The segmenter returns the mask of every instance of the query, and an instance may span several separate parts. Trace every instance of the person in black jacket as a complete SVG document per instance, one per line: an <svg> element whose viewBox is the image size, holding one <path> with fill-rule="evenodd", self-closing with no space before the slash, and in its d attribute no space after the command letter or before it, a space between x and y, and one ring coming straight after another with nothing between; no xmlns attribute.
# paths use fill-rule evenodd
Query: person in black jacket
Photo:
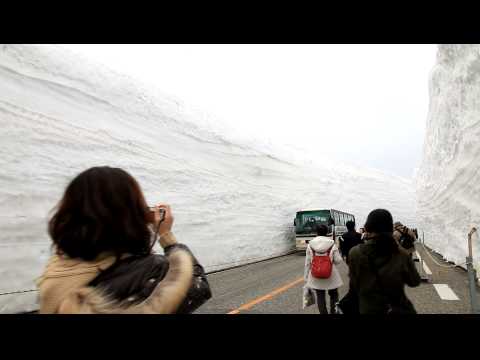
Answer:
<svg viewBox="0 0 480 360"><path fill-rule="evenodd" d="M74 178L68 186L49 223L49 231L55 252L37 283L39 289L40 313L54 314L65 313L100 313L163 314L192 312L212 296L203 268L186 245L178 243L172 231L173 215L169 205L161 204L149 209L138 182L123 169L104 166L90 168ZM158 238L165 255L156 254L153 250L154 240Z"/></svg>
<svg viewBox="0 0 480 360"><path fill-rule="evenodd" d="M349 292L356 295L358 299L359 314L415 314L416 310L411 302L407 297L404 290L405 286L415 287L420 285L421 279L412 260L409 255L399 250L399 246L393 237L393 220L390 212L384 209L376 209L369 214L365 225L366 234L365 243L352 248L349 254L349 267L350 287Z"/></svg>
<svg viewBox="0 0 480 360"><path fill-rule="evenodd" d="M362 236L361 234L356 232L355 227L355 223L352 221L347 221L346 226L349 232L344 233L342 236L343 241L341 243L340 249L343 257L348 264L348 255L351 249L355 246L363 243Z"/></svg>

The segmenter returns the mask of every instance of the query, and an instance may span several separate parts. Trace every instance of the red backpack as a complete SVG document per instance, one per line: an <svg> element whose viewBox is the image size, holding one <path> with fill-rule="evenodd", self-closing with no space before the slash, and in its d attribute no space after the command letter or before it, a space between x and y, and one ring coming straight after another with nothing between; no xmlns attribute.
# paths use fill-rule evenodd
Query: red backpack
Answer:
<svg viewBox="0 0 480 360"><path fill-rule="evenodd" d="M326 279L330 277L332 272L332 262L330 257L330 253L332 248L330 248L327 252L320 255L315 254L315 251L312 249L313 256L311 268L311 273L313 277L322 279Z"/></svg>

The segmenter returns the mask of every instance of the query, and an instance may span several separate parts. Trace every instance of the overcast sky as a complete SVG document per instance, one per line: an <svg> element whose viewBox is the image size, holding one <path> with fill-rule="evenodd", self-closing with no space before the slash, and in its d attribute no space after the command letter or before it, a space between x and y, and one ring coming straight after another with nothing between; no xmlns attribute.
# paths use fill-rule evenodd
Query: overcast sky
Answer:
<svg viewBox="0 0 480 360"><path fill-rule="evenodd" d="M122 72L158 87L162 92L173 95L238 129L239 133L257 133L273 142L293 144L306 149L312 156L335 158L352 165L372 167L409 178L420 161L428 109L428 86L429 74L435 62L436 45L64 45L71 49L103 63L114 70Z"/></svg>

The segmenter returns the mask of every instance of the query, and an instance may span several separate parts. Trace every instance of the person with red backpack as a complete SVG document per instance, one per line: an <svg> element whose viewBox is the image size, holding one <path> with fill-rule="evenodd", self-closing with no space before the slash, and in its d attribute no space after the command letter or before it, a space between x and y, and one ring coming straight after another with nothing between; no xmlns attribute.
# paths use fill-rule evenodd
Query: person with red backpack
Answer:
<svg viewBox="0 0 480 360"><path fill-rule="evenodd" d="M338 290L343 284L339 271L335 266L343 260L337 247L331 238L327 237L328 229L326 225L317 225L316 230L318 236L311 240L308 245L306 251L306 256L304 277L305 287L315 290L317 297L317 303L320 314L328 314L326 303L326 292L327 290L330 298L330 314L335 313L335 305L338 300Z"/></svg>

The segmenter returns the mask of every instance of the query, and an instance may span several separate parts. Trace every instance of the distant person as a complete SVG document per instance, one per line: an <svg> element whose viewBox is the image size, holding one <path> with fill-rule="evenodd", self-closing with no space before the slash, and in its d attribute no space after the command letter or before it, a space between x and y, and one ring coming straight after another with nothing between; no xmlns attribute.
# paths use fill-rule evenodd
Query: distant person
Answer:
<svg viewBox="0 0 480 360"><path fill-rule="evenodd" d="M417 239L417 236L414 230L411 229L404 225L400 222L394 222L394 229L393 236L395 240L396 240L400 247L401 251L405 251L407 253L411 256L415 250L415 246L414 244Z"/></svg>
<svg viewBox="0 0 480 360"><path fill-rule="evenodd" d="M309 217L308 223L307 221L306 227L310 228L310 231L313 232L315 231L316 226L316 222L315 218L311 217L310 219Z"/></svg>
<svg viewBox="0 0 480 360"><path fill-rule="evenodd" d="M342 260L338 249L331 238L327 236L328 229L326 225L317 225L316 230L318 236L311 240L308 245L306 251L306 255L304 275L305 286L315 290L317 299L317 303L320 314L328 314L326 303L326 292L327 290L330 298L330 313L335 313L335 305L338 300L338 289L344 284L335 264L339 264ZM319 278L313 275L312 267L318 260L329 260L331 267L331 274L327 277ZM319 257L316 261L313 257Z"/></svg>
<svg viewBox="0 0 480 360"><path fill-rule="evenodd" d="M365 231L364 227L361 227L359 231L361 235L362 240L364 239L365 235Z"/></svg>
<svg viewBox="0 0 480 360"><path fill-rule="evenodd" d="M365 225L366 234L365 243L352 248L349 254L349 263L350 289L357 295L360 314L412 314L416 313L414 306L407 297L404 290L404 286L417 287L420 283L421 279L411 258L405 253L400 251L397 243L393 237L393 220L389 211L382 209L376 209L369 214Z"/></svg>
<svg viewBox="0 0 480 360"><path fill-rule="evenodd" d="M173 216L169 205L160 204L151 209L147 205L140 187L136 180L122 169L104 166L91 168L81 173L70 182L49 223L49 231L55 252L38 282L40 305L40 313L48 314L107 313L190 313L212 296L203 268L185 245L178 243L172 231ZM154 244L152 240L153 234L159 235L159 242L166 255L154 254L152 250Z"/></svg>
<svg viewBox="0 0 480 360"><path fill-rule="evenodd" d="M355 223L352 221L347 221L346 226L348 231L342 235L343 241L341 242L340 249L342 255L348 264L348 255L351 249L355 246L359 244L363 243L362 236L361 234L355 231Z"/></svg>

